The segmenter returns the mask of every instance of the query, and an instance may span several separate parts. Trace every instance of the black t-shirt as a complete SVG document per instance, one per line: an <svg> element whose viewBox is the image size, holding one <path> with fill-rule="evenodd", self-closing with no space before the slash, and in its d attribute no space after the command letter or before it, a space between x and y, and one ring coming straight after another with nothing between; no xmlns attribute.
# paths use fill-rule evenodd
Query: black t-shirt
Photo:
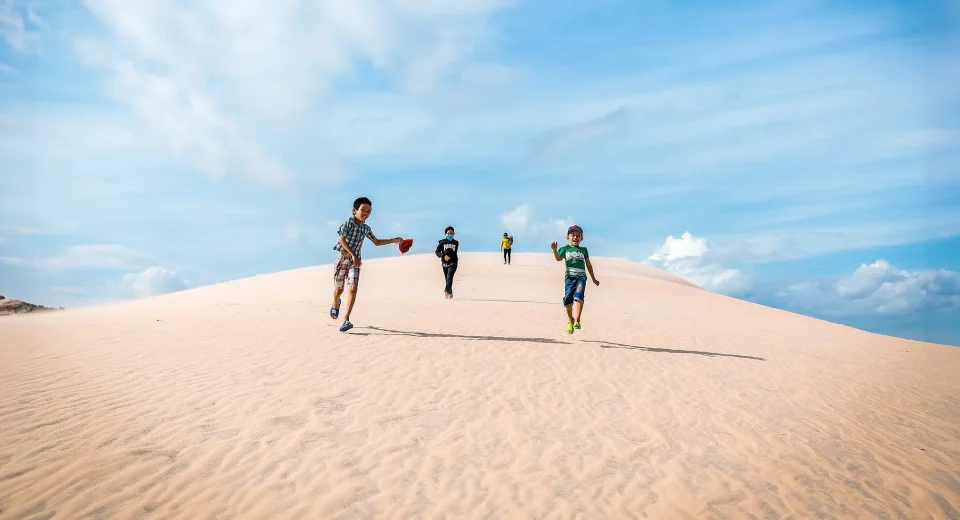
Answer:
<svg viewBox="0 0 960 520"><path fill-rule="evenodd" d="M455 239L449 240L445 238L438 241L438 245L435 252L436 256L442 260L444 264L455 263L458 261L458 254L459 242ZM450 258L449 262L443 260L444 255Z"/></svg>

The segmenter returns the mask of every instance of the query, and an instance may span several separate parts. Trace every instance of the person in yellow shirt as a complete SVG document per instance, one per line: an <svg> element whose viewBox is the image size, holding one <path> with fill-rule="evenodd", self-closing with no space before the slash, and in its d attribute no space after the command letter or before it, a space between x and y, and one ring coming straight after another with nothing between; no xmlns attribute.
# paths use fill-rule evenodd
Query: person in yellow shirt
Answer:
<svg viewBox="0 0 960 520"><path fill-rule="evenodd" d="M510 264L511 260L511 252L513 241L513 236L505 232L502 237L501 242L500 248L503 252L505 265Z"/></svg>

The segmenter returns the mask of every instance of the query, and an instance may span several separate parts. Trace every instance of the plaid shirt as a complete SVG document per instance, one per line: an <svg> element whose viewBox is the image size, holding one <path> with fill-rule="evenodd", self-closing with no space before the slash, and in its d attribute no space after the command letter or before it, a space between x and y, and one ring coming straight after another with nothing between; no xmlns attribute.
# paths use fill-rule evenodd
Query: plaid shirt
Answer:
<svg viewBox="0 0 960 520"><path fill-rule="evenodd" d="M376 238L373 233L371 227L365 223L358 223L352 215L338 228L338 235L344 236L346 242L357 258L361 258L361 250L364 238L368 237L372 239ZM333 249L344 254L348 254L338 241L334 246Z"/></svg>

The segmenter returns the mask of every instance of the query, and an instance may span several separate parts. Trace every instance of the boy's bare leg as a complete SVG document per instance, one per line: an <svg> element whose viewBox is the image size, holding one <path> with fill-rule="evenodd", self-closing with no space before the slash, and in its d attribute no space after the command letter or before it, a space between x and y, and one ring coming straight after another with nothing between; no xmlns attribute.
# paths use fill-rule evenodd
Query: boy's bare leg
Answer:
<svg viewBox="0 0 960 520"><path fill-rule="evenodd" d="M347 310L344 316L344 321L350 321L350 315L356 301L358 289L358 284L350 284L348 287L348 291L350 295L349 301L347 305Z"/></svg>
<svg viewBox="0 0 960 520"><path fill-rule="evenodd" d="M565 307L568 317L569 323L573 324L574 322L573 311L573 307L571 306L567 306Z"/></svg>
<svg viewBox="0 0 960 520"><path fill-rule="evenodd" d="M334 287L333 295L333 299L331 307L334 309L337 309L337 313L339 313L340 306L339 302L344 289ZM336 319L333 313L331 313L330 316L332 319Z"/></svg>
<svg viewBox="0 0 960 520"><path fill-rule="evenodd" d="M580 322L581 317L583 309L583 302L575 302L576 310L576 322Z"/></svg>

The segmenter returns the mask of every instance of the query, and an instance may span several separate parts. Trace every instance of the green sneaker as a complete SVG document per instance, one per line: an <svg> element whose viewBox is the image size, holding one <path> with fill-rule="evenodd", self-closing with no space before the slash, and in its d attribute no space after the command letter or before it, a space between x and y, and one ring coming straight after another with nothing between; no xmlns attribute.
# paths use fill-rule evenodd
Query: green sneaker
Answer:
<svg viewBox="0 0 960 520"><path fill-rule="evenodd" d="M570 323L568 323L567 326L567 331L569 334L573 334L574 330L574 324Z"/></svg>
<svg viewBox="0 0 960 520"><path fill-rule="evenodd" d="M578 321L574 324L574 328L577 329L581 329L581 325L579 321Z"/></svg>

